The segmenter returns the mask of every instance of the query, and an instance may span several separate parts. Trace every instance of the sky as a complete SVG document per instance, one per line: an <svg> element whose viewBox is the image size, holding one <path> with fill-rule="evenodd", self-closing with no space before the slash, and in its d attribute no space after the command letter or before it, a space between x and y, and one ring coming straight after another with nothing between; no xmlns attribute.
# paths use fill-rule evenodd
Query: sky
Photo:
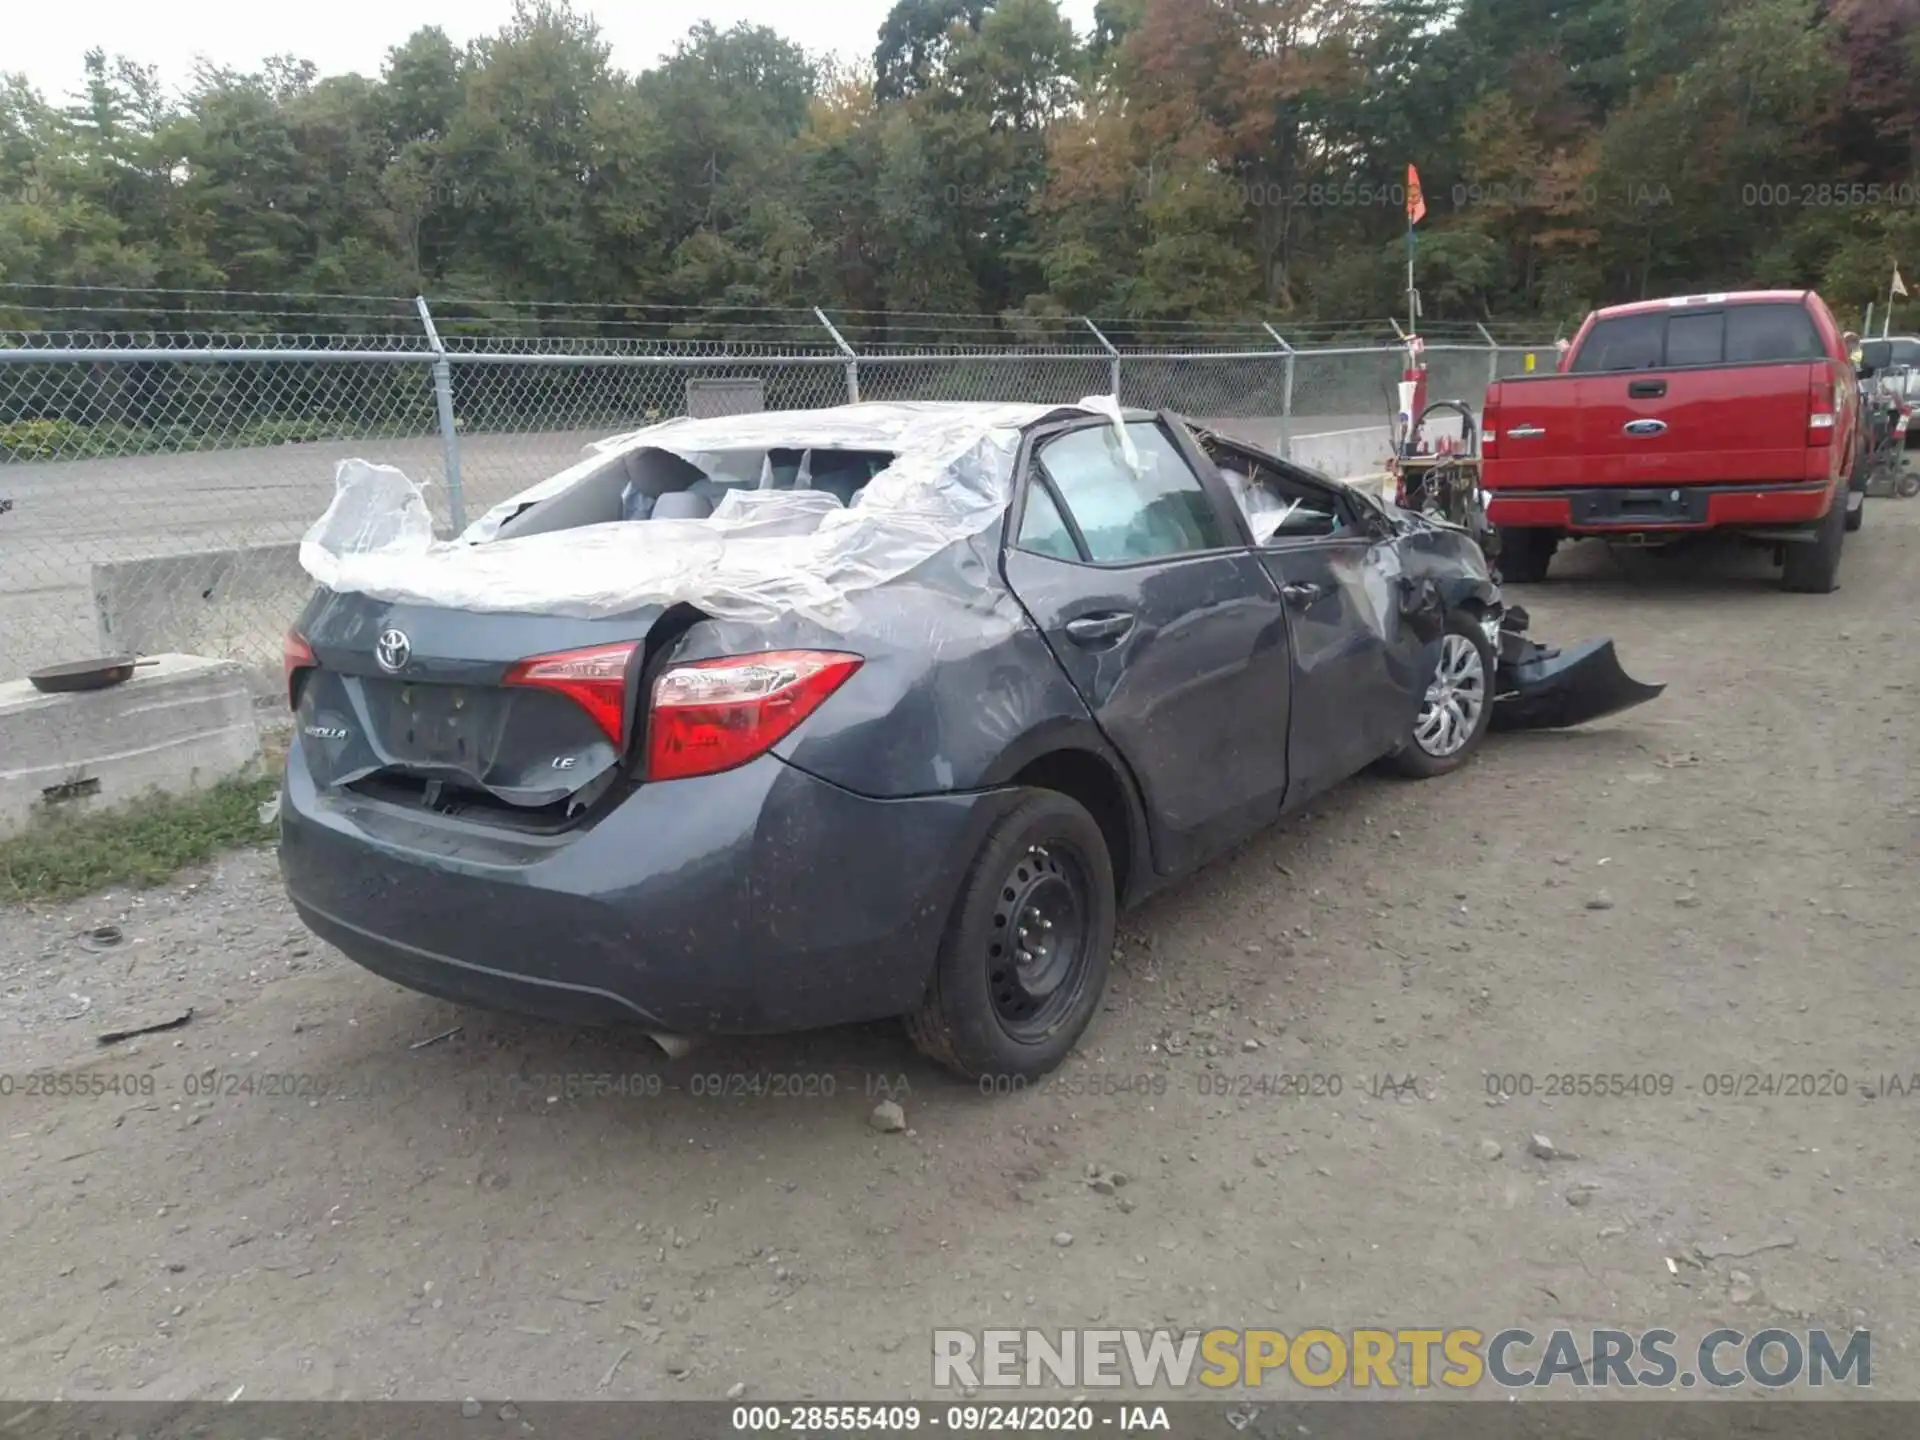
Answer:
<svg viewBox="0 0 1920 1440"><path fill-rule="evenodd" d="M188 83L197 57L246 70L268 55L289 53L314 62L323 75L350 72L377 75L388 50L419 28L438 24L458 43L497 30L513 12L512 0L189 0L9 0L0 30L0 71L21 72L50 99L62 100L80 86L84 53L94 45L158 68L169 87ZM769 26L810 50L869 56L891 0L617 0L574 0L575 11L594 15L613 48L614 64L630 72L646 68L671 51L676 40L703 18L723 29L741 21ZM1064 0L1063 10L1083 32L1090 24L1093 0Z"/></svg>

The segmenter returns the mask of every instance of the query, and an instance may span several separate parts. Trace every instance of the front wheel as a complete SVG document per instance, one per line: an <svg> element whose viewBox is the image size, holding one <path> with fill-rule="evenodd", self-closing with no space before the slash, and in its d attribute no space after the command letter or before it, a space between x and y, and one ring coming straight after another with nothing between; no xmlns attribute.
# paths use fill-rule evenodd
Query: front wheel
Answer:
<svg viewBox="0 0 1920 1440"><path fill-rule="evenodd" d="M1491 720L1495 666L1494 650L1483 628L1473 616L1459 610L1449 614L1434 675L1424 697L1407 743L1389 760L1394 771L1415 779L1435 778L1461 768L1480 746Z"/></svg>
<svg viewBox="0 0 1920 1440"><path fill-rule="evenodd" d="M967 1079L1034 1080L1052 1071L1066 1058L1090 1023L1103 995L1116 929L1118 905L1111 857L1102 831L1086 809L1067 795L1033 790L993 826L967 871L926 997L905 1020L911 1039L923 1053Z"/></svg>

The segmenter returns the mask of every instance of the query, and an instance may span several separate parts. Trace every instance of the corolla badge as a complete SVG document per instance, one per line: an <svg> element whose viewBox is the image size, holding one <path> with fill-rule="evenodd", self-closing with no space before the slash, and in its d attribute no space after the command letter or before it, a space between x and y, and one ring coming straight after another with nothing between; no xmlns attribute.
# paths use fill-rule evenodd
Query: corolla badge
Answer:
<svg viewBox="0 0 1920 1440"><path fill-rule="evenodd" d="M304 732L309 738L332 741L341 741L349 738L349 731L344 727L333 725L313 725L305 728Z"/></svg>
<svg viewBox="0 0 1920 1440"><path fill-rule="evenodd" d="M1629 422L1623 426L1623 432L1631 436L1644 437L1657 435L1666 431L1668 427L1665 422L1655 419L1638 419Z"/></svg>
<svg viewBox="0 0 1920 1440"><path fill-rule="evenodd" d="M383 631L377 639L375 657L381 668L391 673L402 670L410 658L411 651L409 638L404 632L396 628L390 628Z"/></svg>

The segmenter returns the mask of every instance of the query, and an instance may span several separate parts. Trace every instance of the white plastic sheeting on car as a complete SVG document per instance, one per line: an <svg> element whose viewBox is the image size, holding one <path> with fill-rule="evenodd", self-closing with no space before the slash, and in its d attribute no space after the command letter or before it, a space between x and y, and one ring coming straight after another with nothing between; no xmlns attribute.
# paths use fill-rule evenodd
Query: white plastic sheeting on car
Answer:
<svg viewBox="0 0 1920 1440"><path fill-rule="evenodd" d="M903 576L947 547L989 529L1007 509L1021 430L1053 414L1088 412L1123 418L1112 397L1090 397L1076 405L862 404L829 409L676 420L597 443L584 460L488 511L454 541L436 541L422 490L398 470L358 460L340 462L333 502L301 542L301 564L323 587L380 599L472 610L599 618L657 605L692 604L715 618L762 621L793 612L835 629L849 618L848 596ZM882 451L896 456L846 508L831 494L807 490L731 490L707 519L617 520L537 533L499 535L506 523L530 507L602 478L633 451L663 450L710 474L722 455L774 448Z"/></svg>

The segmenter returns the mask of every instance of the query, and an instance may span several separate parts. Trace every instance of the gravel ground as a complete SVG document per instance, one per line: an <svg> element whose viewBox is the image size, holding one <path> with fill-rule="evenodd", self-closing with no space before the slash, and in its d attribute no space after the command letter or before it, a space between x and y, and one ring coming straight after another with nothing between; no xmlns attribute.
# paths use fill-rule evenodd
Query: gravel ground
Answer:
<svg viewBox="0 0 1920 1440"><path fill-rule="evenodd" d="M924 1066L890 1026L708 1048L670 1063L639 1042L458 1010L380 982L304 935L282 900L270 854L239 853L167 890L0 915L0 1043L14 1077L50 1066L107 1093L0 1098L0 1394L140 1398L557 1397L928 1396L935 1326L1467 1325L1872 1328L1876 1395L1912 1399L1920 1254L1912 1079L1900 1096L1875 1076L1914 1073L1916 911L1906 886L1920 812L1911 777L1920 505L1875 501L1833 597L1786 596L1756 564L1575 555L1551 583L1517 592L1547 638L1613 633L1632 672L1672 684L1658 703L1579 733L1499 738L1461 775L1421 786L1363 778L1130 918L1107 1009L1075 1060L1042 1091L988 1099ZM1846 1095L1712 1097L1705 1075L1843 1075ZM1550 1075L1670 1076L1668 1095L1548 1098ZM706 1076L801 1076L800 1095L711 1094ZM569 1099L546 1075L638 1075L627 1094ZM102 1049L95 1034L190 1008L185 1028ZM1262 1095L1261 1076L1340 1076L1339 1096ZM903 1105L908 1129L878 1134L868 1116L887 1097ZM1495 1100L1487 1076L1530 1077L1532 1093ZM1535 1133L1577 1158L1546 1162L1528 1153ZM209 1070L232 1078L210 1097L188 1078ZM122 928L118 947L81 939L103 923ZM1248 1094L1221 1096L1220 1077L1247 1076Z"/></svg>

